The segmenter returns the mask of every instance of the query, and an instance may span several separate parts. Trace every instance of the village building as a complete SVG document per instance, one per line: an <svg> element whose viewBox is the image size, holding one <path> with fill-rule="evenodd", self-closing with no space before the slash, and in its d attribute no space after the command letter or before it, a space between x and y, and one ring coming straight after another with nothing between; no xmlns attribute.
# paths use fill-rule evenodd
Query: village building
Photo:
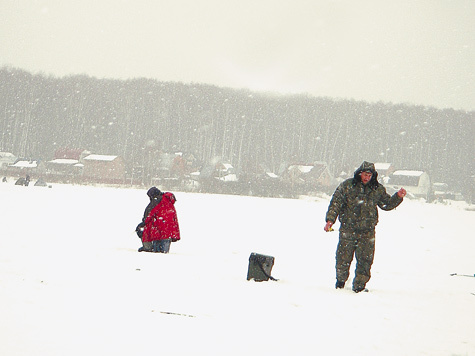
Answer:
<svg viewBox="0 0 475 356"><path fill-rule="evenodd" d="M32 160L18 159L15 163L8 166L7 169L7 175L12 176L25 176L27 175L31 177L39 177L45 174L46 170L45 165L43 161L36 160Z"/></svg>
<svg viewBox="0 0 475 356"><path fill-rule="evenodd" d="M47 172L48 180L52 181L61 182L74 182L78 180L82 175L83 164L77 159L56 158L50 161L46 162L46 168Z"/></svg>
<svg viewBox="0 0 475 356"><path fill-rule="evenodd" d="M238 181L238 180L234 167L230 163L226 163L220 162L215 165L215 172L216 174L215 178L225 182L234 182Z"/></svg>
<svg viewBox="0 0 475 356"><path fill-rule="evenodd" d="M54 159L71 159L78 160L78 162L82 158L92 153L88 151L83 149L78 149L66 147L63 147L58 149L54 152Z"/></svg>
<svg viewBox="0 0 475 356"><path fill-rule="evenodd" d="M83 181L88 182L113 183L123 183L125 180L125 172L126 170L124 161L120 156L108 155L90 154L82 159L83 169Z"/></svg>
<svg viewBox="0 0 475 356"><path fill-rule="evenodd" d="M0 170L3 172L9 165L14 164L17 159L18 158L11 153L9 152L0 152Z"/></svg>
<svg viewBox="0 0 475 356"><path fill-rule="evenodd" d="M432 195L432 189L431 180L427 172L415 170L396 170L390 177L388 182L390 186L395 191L402 187L406 189L409 197L412 196L418 198L423 198L429 201Z"/></svg>
<svg viewBox="0 0 475 356"><path fill-rule="evenodd" d="M284 180L288 182L294 187L301 185L313 190L321 189L325 190L331 187L335 182L334 178L325 162L318 161L311 164L290 164L283 175Z"/></svg>
<svg viewBox="0 0 475 356"><path fill-rule="evenodd" d="M376 171L378 172L378 180L383 183L386 183L387 179L385 179L395 172L396 170L395 166L393 164L389 163L377 162L379 163L374 163Z"/></svg>

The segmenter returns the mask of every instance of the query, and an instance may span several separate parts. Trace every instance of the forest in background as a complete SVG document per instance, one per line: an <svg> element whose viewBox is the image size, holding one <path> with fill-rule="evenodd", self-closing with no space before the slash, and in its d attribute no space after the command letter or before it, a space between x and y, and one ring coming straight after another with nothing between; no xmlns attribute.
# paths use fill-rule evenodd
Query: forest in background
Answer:
<svg viewBox="0 0 475 356"><path fill-rule="evenodd" d="M350 174L363 160L391 163L399 169L423 170L428 172L434 181L444 182L461 191L470 190L473 179L474 127L475 112L401 104L344 100L304 95L284 95L226 88L196 83L187 84L140 78L128 80L100 79L83 75L77 75L59 78L42 74L33 74L16 68L2 67L0 71L0 151L13 153L20 158L50 160L58 148L65 147L85 149L98 154L121 155L130 167L139 166L154 167L158 152L178 152L191 153L202 167L218 160L232 164L238 173L251 174L263 169L279 174L285 165L298 163L327 162L333 175L338 176L342 171Z"/></svg>

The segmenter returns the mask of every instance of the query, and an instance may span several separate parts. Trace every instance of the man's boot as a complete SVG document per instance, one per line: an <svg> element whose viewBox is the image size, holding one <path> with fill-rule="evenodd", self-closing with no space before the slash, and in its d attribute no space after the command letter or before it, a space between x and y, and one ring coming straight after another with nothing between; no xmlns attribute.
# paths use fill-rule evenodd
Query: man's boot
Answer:
<svg viewBox="0 0 475 356"><path fill-rule="evenodd" d="M345 285L345 282L337 280L335 286L336 289L343 289Z"/></svg>

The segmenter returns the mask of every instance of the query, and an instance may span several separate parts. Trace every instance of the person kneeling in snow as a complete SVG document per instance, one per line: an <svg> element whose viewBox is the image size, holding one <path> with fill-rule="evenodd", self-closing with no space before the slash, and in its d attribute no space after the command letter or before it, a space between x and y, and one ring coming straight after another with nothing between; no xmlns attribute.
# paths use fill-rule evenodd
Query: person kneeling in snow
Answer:
<svg viewBox="0 0 475 356"><path fill-rule="evenodd" d="M167 192L161 192L157 187L152 187L146 192L151 201L146 207L142 221L137 227L136 231L142 241L143 246L138 251L169 253L171 242L175 242L180 240L180 234L176 210L174 206L176 199L173 193Z"/></svg>

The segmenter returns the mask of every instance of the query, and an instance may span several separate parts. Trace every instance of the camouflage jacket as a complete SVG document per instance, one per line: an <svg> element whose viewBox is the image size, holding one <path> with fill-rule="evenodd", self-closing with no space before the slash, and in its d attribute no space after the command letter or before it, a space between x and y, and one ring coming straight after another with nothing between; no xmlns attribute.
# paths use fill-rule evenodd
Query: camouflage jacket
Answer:
<svg viewBox="0 0 475 356"><path fill-rule="evenodd" d="M356 181L350 178L341 183L337 188L332 197L326 216L326 221L330 221L334 223L338 217L341 225L340 231L366 231L374 229L378 222L378 206L383 210L391 210L397 207L403 200L395 193L392 197L387 193L385 187L379 184L371 185L365 185L360 181Z"/></svg>

